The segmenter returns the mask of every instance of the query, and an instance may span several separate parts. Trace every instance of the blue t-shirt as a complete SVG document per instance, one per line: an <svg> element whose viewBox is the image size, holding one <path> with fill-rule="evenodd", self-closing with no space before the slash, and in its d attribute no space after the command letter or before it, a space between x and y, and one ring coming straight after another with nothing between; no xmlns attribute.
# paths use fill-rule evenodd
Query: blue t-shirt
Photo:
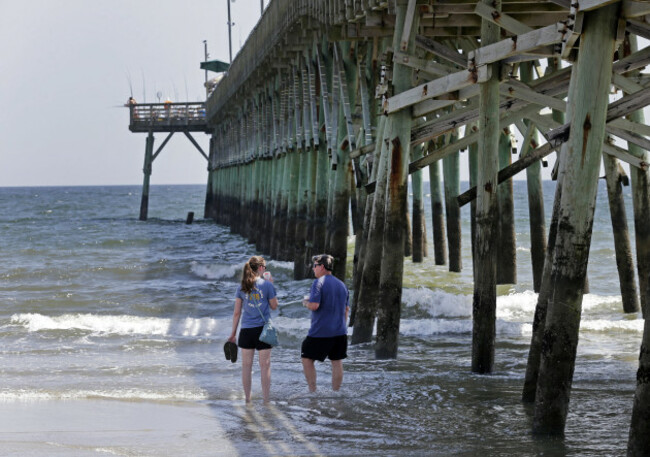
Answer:
<svg viewBox="0 0 650 457"><path fill-rule="evenodd" d="M330 274L322 276L314 281L311 287L309 301L319 303L319 308L312 312L311 321L311 326L307 336L314 337L330 337L343 335L347 335L347 325L345 315L347 305L348 307L349 294L348 289L342 281Z"/></svg>
<svg viewBox="0 0 650 457"><path fill-rule="evenodd" d="M264 326L265 322L260 314L260 310L266 320L270 319L270 309L269 300L276 297L276 292L272 283L261 278L258 278L251 292L247 293L243 292L240 285L236 293L236 298L242 299L242 311L241 328L251 328Z"/></svg>

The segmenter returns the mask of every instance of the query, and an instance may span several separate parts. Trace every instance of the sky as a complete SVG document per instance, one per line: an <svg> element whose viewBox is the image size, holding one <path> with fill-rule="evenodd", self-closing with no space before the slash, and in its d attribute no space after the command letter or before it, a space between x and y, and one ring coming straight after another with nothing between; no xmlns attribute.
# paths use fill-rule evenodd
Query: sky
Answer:
<svg viewBox="0 0 650 457"><path fill-rule="evenodd" d="M158 92L174 101L203 101L205 72L199 67L204 58L203 40L207 40L209 59L229 60L227 0L0 0L0 128L0 186L122 185L142 183L146 133L130 133L128 109L122 107L132 92L138 102L156 102ZM154 162L150 184L205 184L207 180L207 161L183 134L175 134ZM231 4L233 58L260 17L260 0L237 0ZM192 134L204 151L208 150L209 136L203 133ZM155 134L155 149L161 144L167 134Z"/></svg>
<svg viewBox="0 0 650 457"><path fill-rule="evenodd" d="M229 60L227 0L0 0L0 130L0 186L123 185L142 184L146 133L130 133L128 111L123 105L131 94L140 102L165 101L201 101L205 99L205 74L199 65L204 59L204 40L207 40L209 59ZM207 180L207 161L183 134L175 134L154 162L151 184L205 184ZM231 0L233 59L262 14L259 0ZM208 151L209 136L202 133L192 134L204 151ZM461 179L467 180L467 154L461 154ZM555 155L549 156L549 167L542 169L543 179L549 179ZM155 150L163 142L166 133L155 134ZM525 173L520 173L514 179L525 179Z"/></svg>

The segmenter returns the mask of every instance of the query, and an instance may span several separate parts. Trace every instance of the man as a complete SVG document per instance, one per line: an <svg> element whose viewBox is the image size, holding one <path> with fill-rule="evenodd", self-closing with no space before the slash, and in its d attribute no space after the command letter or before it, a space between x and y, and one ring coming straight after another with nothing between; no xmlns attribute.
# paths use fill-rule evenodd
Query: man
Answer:
<svg viewBox="0 0 650 457"><path fill-rule="evenodd" d="M308 335L302 343L301 354L304 373L310 392L316 391L316 377L315 360L324 361L326 357L330 359L332 367L332 389L337 392L341 387L343 376L343 369L342 360L347 357L347 323L349 308L349 292L344 283L331 274L333 267L333 256L323 254L312 257L315 279L311 287L309 298L303 301L303 305L311 311L311 325Z"/></svg>

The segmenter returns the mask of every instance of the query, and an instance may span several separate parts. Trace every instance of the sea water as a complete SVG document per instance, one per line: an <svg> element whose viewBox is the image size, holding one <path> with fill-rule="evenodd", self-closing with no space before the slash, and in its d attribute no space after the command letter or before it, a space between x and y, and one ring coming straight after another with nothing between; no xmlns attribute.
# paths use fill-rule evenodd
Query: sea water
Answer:
<svg viewBox="0 0 650 457"><path fill-rule="evenodd" d="M308 394L300 363L300 344L309 327L309 313L300 304L312 281L293 281L291 263L267 259L268 270L272 272L280 306L272 315L282 342L272 353L272 404L262 405L258 369L254 365L252 406L245 407L240 379L241 364L224 360L223 345L231 330L234 296L244 262L258 251L245 240L212 221L198 218L190 225L184 224L188 211L202 216L206 186L151 186L148 221L139 221L140 186L0 188L0 412L0 455L170 455L375 455L606 456L625 455L643 325L640 314L623 314L605 186L600 182L589 266L590 293L584 296L577 360L564 439L535 438L531 433L532 407L520 402L537 295L533 292L525 182L515 182L518 284L498 287L495 371L488 376L471 373L472 287L469 235L469 205L463 209L463 272L455 273L433 263L429 195L425 196L430 256L419 265L406 258L398 358L394 360L375 360L372 344L350 346L342 391L331 392L329 364L318 364L318 394ZM544 182L547 225L552 206L554 182ZM630 189L624 188L630 218Z"/></svg>

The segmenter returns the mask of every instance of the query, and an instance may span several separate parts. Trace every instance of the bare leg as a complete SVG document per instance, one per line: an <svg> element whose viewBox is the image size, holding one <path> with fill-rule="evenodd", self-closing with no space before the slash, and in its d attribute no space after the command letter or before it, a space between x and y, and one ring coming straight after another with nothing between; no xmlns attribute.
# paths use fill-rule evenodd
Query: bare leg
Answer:
<svg viewBox="0 0 650 457"><path fill-rule="evenodd" d="M246 402L248 404L251 400L251 387L252 367L255 350L253 349L242 349L242 382L244 390Z"/></svg>
<svg viewBox="0 0 650 457"><path fill-rule="evenodd" d="M337 392L341 386L343 378L343 369L342 360L331 360L332 370L332 389Z"/></svg>
<svg viewBox="0 0 650 457"><path fill-rule="evenodd" d="M266 349L258 351L258 359L260 367L261 378L261 382L264 402L268 404L270 396L271 374L271 349Z"/></svg>
<svg viewBox="0 0 650 457"><path fill-rule="evenodd" d="M315 367L314 360L305 358L302 358L303 369L304 373L308 386L310 392L316 392L316 379L317 377Z"/></svg>

